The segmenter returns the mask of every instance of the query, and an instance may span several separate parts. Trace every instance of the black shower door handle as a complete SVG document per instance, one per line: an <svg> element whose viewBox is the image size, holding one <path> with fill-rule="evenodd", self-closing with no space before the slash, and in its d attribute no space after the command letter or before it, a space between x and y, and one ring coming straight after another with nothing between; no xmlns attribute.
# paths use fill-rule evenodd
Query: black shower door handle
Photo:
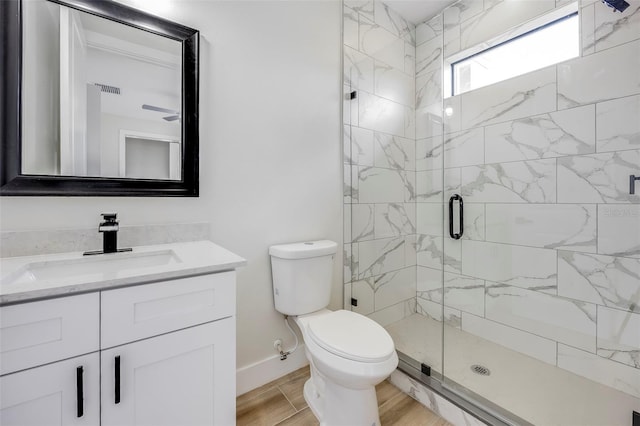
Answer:
<svg viewBox="0 0 640 426"><path fill-rule="evenodd" d="M463 234L464 223L463 222L463 201L462 196L458 194L455 194L450 197L449 202L449 231L450 237L457 240L461 238ZM453 205L454 201L459 201L459 233L454 233L453 216Z"/></svg>

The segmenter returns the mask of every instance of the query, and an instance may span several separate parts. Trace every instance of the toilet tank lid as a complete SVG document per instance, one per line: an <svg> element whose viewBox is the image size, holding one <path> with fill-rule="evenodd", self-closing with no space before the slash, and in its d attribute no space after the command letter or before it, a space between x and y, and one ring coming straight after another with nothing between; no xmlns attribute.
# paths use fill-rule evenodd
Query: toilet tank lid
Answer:
<svg viewBox="0 0 640 426"><path fill-rule="evenodd" d="M299 259L317 257L335 254L337 250L337 243L329 240L320 240L318 241L312 241L295 243L278 245L271 246L269 249L269 254L274 257L286 259Z"/></svg>

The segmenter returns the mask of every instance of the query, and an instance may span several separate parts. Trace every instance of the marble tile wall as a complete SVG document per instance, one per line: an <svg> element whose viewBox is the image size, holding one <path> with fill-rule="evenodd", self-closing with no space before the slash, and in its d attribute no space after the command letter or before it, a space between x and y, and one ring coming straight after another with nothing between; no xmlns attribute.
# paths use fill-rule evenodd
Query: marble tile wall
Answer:
<svg viewBox="0 0 640 426"><path fill-rule="evenodd" d="M640 398L640 190L631 196L628 175L640 173L640 0L626 0L631 4L625 13L615 13L600 2L582 0L579 6L582 26L582 54L577 58L450 98L441 98L441 59L511 30L515 26L568 3L564 1L544 0L518 2L461 0L437 17L416 27L415 219L417 278L417 311L494 342ZM448 215L442 205L442 192L446 201L454 191L463 195L465 204L465 230L461 241L443 237L442 220L448 230ZM445 304L444 317L439 306Z"/></svg>
<svg viewBox="0 0 640 426"><path fill-rule="evenodd" d="M345 308L367 315L384 325L397 321L416 312L416 148L415 139L416 77L415 26L402 18L385 4L377 0L344 0L344 178L344 208ZM432 98L439 99L439 88L426 94ZM351 298L357 299L357 306L351 306ZM349 95L355 91L355 99Z"/></svg>

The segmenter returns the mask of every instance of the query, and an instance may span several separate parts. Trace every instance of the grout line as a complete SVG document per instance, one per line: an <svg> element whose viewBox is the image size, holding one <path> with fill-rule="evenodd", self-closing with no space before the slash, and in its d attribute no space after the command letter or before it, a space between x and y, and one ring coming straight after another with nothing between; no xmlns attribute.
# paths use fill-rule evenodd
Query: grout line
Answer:
<svg viewBox="0 0 640 426"><path fill-rule="evenodd" d="M276 386L276 387L280 393L281 393L290 405L293 408L295 412L294 414L298 412L298 411L295 406L287 396L285 392L281 389L280 385ZM289 383L288 381L287 383Z"/></svg>

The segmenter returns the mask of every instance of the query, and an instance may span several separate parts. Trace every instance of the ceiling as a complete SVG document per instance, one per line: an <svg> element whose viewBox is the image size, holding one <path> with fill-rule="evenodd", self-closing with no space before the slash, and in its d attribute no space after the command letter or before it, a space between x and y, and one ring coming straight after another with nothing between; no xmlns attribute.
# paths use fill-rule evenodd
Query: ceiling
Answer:
<svg viewBox="0 0 640 426"><path fill-rule="evenodd" d="M385 3L404 18L410 22L417 24L422 22L435 16L445 8L450 5L456 2L458 0L385 0L384 3Z"/></svg>

